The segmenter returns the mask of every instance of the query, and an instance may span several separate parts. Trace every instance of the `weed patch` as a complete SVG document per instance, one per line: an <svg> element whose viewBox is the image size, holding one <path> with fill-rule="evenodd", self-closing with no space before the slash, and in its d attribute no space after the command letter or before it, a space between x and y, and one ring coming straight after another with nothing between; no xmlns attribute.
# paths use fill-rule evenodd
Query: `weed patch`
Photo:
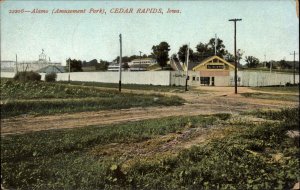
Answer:
<svg viewBox="0 0 300 190"><path fill-rule="evenodd" d="M264 99L273 100L291 101L296 101L298 102L299 100L299 96L297 95L283 94L279 94L273 95L275 94L261 93L241 93L242 96L252 98Z"/></svg>
<svg viewBox="0 0 300 190"><path fill-rule="evenodd" d="M143 95L131 93L121 93L115 90L104 90L91 87L71 86L63 84L40 82L17 82L8 80L2 83L1 84L1 116L3 118L25 114L48 114L87 111L91 111L113 109L122 109L134 107L163 106L176 106L181 105L185 102L183 99L176 96L171 96L169 97L156 94L151 94Z"/></svg>
<svg viewBox="0 0 300 190"><path fill-rule="evenodd" d="M175 154L166 154L156 157L149 156L142 159L137 158L128 162L125 158L120 159L120 155L95 154L95 150L109 151L109 144L116 143L115 147L120 143L130 145L135 142L141 142L171 133L181 132L191 125L193 128L208 127L216 122L226 122L227 115L182 117L171 117L103 127L88 127L75 129L43 131L20 135L10 135L3 137L1 145L1 169L5 187L27 189L58 189L62 188L77 189L118 189L122 188L131 189L290 189L299 178L299 146L285 133L292 127L299 126L291 111L283 111L285 120L276 123L264 123L260 124L246 123L233 127L238 129L222 138L213 139L207 143L183 150ZM291 120L286 124L286 120Z"/></svg>

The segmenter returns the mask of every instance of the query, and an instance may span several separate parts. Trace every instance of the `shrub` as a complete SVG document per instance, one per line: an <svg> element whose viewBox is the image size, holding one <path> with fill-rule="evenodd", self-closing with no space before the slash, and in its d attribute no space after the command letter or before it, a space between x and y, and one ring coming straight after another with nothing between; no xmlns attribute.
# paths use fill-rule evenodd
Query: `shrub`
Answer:
<svg viewBox="0 0 300 190"><path fill-rule="evenodd" d="M45 75L45 81L48 82L55 82L57 77L57 74L55 73L49 73Z"/></svg>
<svg viewBox="0 0 300 190"><path fill-rule="evenodd" d="M41 79L41 75L33 71L22 71L24 72L19 72L15 74L14 79L14 80L21 81L40 81Z"/></svg>

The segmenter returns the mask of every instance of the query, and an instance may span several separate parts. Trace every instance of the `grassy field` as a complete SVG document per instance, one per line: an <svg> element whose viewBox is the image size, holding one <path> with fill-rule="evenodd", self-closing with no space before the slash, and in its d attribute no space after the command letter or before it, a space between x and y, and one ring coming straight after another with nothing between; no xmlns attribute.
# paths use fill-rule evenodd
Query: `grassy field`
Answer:
<svg viewBox="0 0 300 190"><path fill-rule="evenodd" d="M261 111L246 113L254 116L259 116L268 119L260 123L246 122L246 120L237 120L228 114L222 114L206 116L172 117L148 120L115 125L110 125L103 127L93 126L75 129L43 131L20 135L10 135L2 138L1 147L1 168L4 187L27 189L145 189L290 189L299 179L299 139L287 136L287 131L299 128L299 109L288 109L279 111ZM207 141L185 149L172 149L172 147L163 148L175 142L184 143L198 138L204 132L196 132L203 130L212 130L212 128L218 129L221 136L216 136Z"/></svg>
<svg viewBox="0 0 300 190"><path fill-rule="evenodd" d="M72 86L66 84L39 82L29 82L23 83L10 80L1 80L1 114L2 118L24 114L47 114L86 111L113 109L118 109L136 107L181 105L184 101L184 100L176 96L169 97L156 94L143 95L131 93L121 93L116 90L105 90L92 87Z"/></svg>
<svg viewBox="0 0 300 190"><path fill-rule="evenodd" d="M291 101L295 101L295 102L299 101L299 95L287 94L277 94L275 95L271 93L262 93L256 92L258 93L241 93L242 96L252 98L264 99L273 100Z"/></svg>
<svg viewBox="0 0 300 190"><path fill-rule="evenodd" d="M281 87L255 87L250 89L261 91L270 92L279 92L286 93L284 92L289 93L299 93L299 86L285 86Z"/></svg>
<svg viewBox="0 0 300 190"><path fill-rule="evenodd" d="M122 88L124 89L139 90L150 90L160 92L185 92L185 87L181 86L168 86L152 85L148 85L130 84L122 84ZM109 83L91 82L83 82L71 81L71 84L74 85L85 86L102 87L109 88L118 89L118 84L114 83ZM59 83L66 84L68 84L68 82L59 81ZM189 88L191 88L190 86Z"/></svg>

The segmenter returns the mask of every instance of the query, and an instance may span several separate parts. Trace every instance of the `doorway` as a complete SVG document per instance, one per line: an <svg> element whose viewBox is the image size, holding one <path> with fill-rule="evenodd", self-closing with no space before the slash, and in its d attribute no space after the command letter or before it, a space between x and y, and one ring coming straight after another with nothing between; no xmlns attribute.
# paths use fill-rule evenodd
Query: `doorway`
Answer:
<svg viewBox="0 0 300 190"><path fill-rule="evenodd" d="M212 77L212 84L210 85L215 86L215 77Z"/></svg>
<svg viewBox="0 0 300 190"><path fill-rule="evenodd" d="M208 85L209 87L210 83L210 77L200 77L200 84L203 85Z"/></svg>

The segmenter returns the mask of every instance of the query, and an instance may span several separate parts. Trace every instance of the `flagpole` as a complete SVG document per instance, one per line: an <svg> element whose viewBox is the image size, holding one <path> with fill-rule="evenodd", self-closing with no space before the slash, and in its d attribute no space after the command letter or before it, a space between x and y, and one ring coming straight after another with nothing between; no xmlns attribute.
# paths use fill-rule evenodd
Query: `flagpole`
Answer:
<svg viewBox="0 0 300 190"><path fill-rule="evenodd" d="M217 34L215 34L215 56L216 54L217 42Z"/></svg>

